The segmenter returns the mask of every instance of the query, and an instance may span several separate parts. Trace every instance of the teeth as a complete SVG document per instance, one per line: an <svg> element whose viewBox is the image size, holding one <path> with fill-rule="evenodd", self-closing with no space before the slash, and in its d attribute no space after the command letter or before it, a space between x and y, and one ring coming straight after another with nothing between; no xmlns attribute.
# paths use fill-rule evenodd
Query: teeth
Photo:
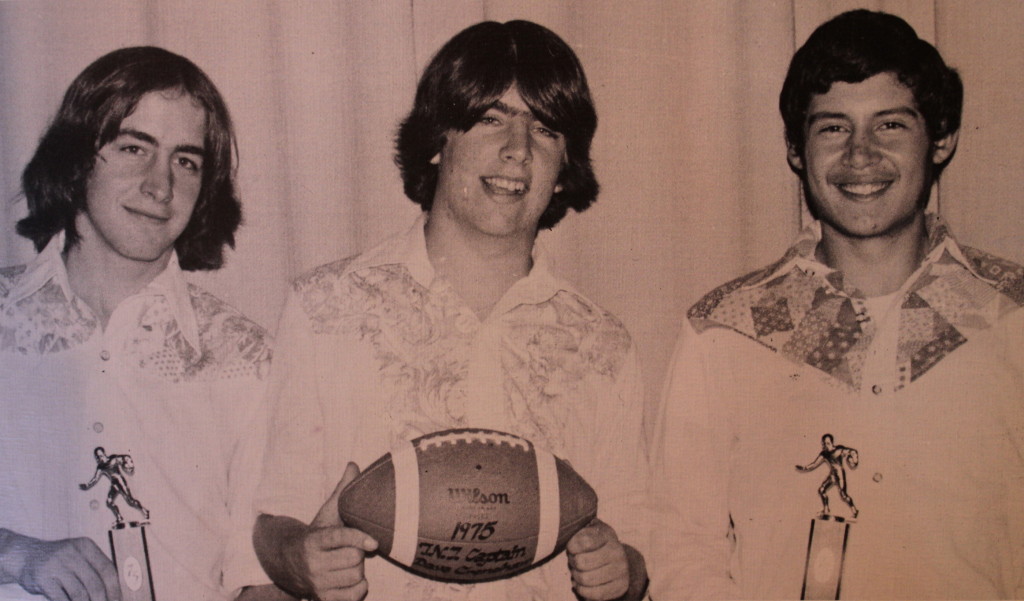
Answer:
<svg viewBox="0 0 1024 601"><path fill-rule="evenodd" d="M840 185L840 188L847 192L858 195L870 195L884 190L888 184L883 182L882 183L875 182L871 183L860 183L844 184Z"/></svg>
<svg viewBox="0 0 1024 601"><path fill-rule="evenodd" d="M509 179L501 177L488 177L483 180L490 186L509 193L518 194L522 194L526 192L527 188L526 183L522 181Z"/></svg>

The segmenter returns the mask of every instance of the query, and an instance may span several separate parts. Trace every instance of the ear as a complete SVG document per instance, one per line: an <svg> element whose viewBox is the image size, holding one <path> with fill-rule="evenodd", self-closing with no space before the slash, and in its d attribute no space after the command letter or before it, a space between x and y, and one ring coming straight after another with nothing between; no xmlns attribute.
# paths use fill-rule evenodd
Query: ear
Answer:
<svg viewBox="0 0 1024 601"><path fill-rule="evenodd" d="M554 187L553 191L556 195L557 194L562 192L564 188L561 184L556 184Z"/></svg>
<svg viewBox="0 0 1024 601"><path fill-rule="evenodd" d="M802 172L804 169L804 165L803 158L792 143L787 142L787 160L792 169L797 172Z"/></svg>
<svg viewBox="0 0 1024 601"><path fill-rule="evenodd" d="M441 159L440 152L439 152L433 156L430 161L430 164L435 165L439 165Z"/></svg>
<svg viewBox="0 0 1024 601"><path fill-rule="evenodd" d="M959 129L932 143L932 162L936 165L940 165L946 161L951 157L957 146L959 134Z"/></svg>

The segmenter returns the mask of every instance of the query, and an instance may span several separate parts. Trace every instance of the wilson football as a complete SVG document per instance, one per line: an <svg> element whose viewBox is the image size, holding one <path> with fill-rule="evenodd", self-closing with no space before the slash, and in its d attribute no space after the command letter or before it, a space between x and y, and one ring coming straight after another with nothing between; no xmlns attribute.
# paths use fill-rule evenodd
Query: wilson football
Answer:
<svg viewBox="0 0 1024 601"><path fill-rule="evenodd" d="M437 432L417 438L375 461L340 493L339 512L344 524L361 530L378 540L380 554L424 577L449 582L474 582L501 579L526 571L562 550L570 538L597 515L597 496L593 490L567 463L518 436L485 429L460 429Z"/></svg>

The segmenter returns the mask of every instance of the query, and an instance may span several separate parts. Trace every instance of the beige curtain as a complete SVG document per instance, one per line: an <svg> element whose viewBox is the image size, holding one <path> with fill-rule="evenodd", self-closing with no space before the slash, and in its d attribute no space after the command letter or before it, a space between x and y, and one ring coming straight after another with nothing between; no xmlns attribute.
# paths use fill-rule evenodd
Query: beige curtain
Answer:
<svg viewBox="0 0 1024 601"><path fill-rule="evenodd" d="M961 71L968 92L960 148L940 187L941 207L963 241L1024 262L1024 167L1024 35L1024 3L969 0L861 2L804 0L558 1L403 0L372 2L226 2L149 0L142 2L2 2L0 10L0 264L20 263L32 255L30 246L14 234L13 224L25 211L18 194L20 172L71 79L97 56L124 45L155 44L188 56L208 72L227 99L238 129L245 224L226 268L194 279L273 329L289 280L315 265L356 252L407 226L418 209L402 195L398 173L391 160L394 128L411 105L417 75L435 50L458 30L479 20L524 18L544 24L563 36L578 51L592 85L601 120L593 152L603 192L591 211L570 217L544 238L559 271L627 324L639 345L650 396L656 397L676 332L688 306L710 287L774 259L798 230L801 216L797 183L786 164L777 96L790 56L815 26L837 12L860 6L887 10L905 17Z"/></svg>

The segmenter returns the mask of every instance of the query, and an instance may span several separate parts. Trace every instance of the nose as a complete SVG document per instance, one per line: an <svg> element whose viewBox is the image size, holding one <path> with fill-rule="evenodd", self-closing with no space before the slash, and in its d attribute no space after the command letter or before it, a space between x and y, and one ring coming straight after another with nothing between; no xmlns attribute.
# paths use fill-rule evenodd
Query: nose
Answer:
<svg viewBox="0 0 1024 601"><path fill-rule="evenodd" d="M872 165L879 160L880 156L877 147L877 142L871 132L861 131L855 131L848 139L847 147L844 159L848 165L854 168L863 168Z"/></svg>
<svg viewBox="0 0 1024 601"><path fill-rule="evenodd" d="M524 163L529 162L532 158L532 144L529 133L529 124L517 121L513 121L507 129L507 134L504 145L501 150L503 160Z"/></svg>
<svg viewBox="0 0 1024 601"><path fill-rule="evenodd" d="M174 177L169 161L165 161L155 157L145 168L141 189L143 193L150 196L159 202L169 202L173 196Z"/></svg>

